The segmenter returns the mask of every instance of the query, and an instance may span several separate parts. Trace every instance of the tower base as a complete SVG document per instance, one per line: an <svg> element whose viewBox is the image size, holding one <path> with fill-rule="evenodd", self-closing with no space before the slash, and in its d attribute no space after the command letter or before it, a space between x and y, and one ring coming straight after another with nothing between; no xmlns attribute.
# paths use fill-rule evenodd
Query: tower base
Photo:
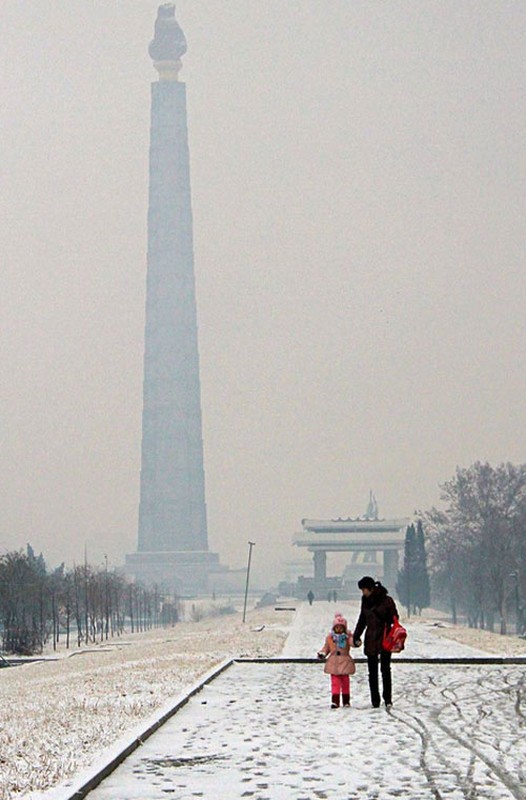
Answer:
<svg viewBox="0 0 526 800"><path fill-rule="evenodd" d="M210 589L210 576L226 569L220 565L218 554L205 551L173 551L163 552L145 551L126 555L125 570L127 575L147 585L156 585L161 589L183 595L206 594Z"/></svg>

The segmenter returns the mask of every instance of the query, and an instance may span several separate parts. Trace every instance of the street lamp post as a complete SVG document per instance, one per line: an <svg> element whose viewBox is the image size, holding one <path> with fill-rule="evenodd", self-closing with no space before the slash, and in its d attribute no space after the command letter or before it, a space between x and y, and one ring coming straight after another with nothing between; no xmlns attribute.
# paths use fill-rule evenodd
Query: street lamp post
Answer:
<svg viewBox="0 0 526 800"><path fill-rule="evenodd" d="M254 542L248 541L249 547L247 570L246 583L244 603L243 617L242 621L245 622L246 616L246 610L248 593L249 581L251 558L252 549L255 544Z"/></svg>
<svg viewBox="0 0 526 800"><path fill-rule="evenodd" d="M108 558L107 554L104 554L105 564L105 637L106 641L108 640L109 628L109 597L108 570Z"/></svg>
<svg viewBox="0 0 526 800"><path fill-rule="evenodd" d="M516 627L516 632L519 636L522 632L522 618L520 600L519 577L519 572L516 570L510 573L510 577L514 579L515 583L515 588L514 592L515 596Z"/></svg>

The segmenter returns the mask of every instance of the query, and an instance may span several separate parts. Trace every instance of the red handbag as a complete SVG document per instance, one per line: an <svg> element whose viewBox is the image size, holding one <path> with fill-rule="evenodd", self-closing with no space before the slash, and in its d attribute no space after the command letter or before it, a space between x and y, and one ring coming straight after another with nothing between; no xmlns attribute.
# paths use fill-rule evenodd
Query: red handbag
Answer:
<svg viewBox="0 0 526 800"><path fill-rule="evenodd" d="M384 632L382 643L383 649L393 653L399 653L404 649L407 636L407 631L399 622L398 617L395 616L392 626L390 627L386 625Z"/></svg>

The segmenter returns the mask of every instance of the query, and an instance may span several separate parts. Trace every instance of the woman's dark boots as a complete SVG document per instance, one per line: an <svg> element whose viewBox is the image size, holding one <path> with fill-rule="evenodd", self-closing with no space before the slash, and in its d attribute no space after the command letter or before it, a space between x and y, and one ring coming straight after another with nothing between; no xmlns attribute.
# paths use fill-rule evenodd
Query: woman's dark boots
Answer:
<svg viewBox="0 0 526 800"><path fill-rule="evenodd" d="M346 707L350 706L350 694L342 694L342 703L343 707Z"/></svg>

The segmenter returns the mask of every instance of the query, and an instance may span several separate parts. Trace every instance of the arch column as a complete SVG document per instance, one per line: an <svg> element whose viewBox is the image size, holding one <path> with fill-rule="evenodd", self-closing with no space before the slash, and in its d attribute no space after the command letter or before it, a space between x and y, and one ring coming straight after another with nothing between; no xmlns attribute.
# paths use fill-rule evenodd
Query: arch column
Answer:
<svg viewBox="0 0 526 800"><path fill-rule="evenodd" d="M315 586L319 588L324 588L326 581L326 566L327 558L326 551L316 550L313 557L314 563L314 578Z"/></svg>
<svg viewBox="0 0 526 800"><path fill-rule="evenodd" d="M389 590L391 594L394 594L396 582L398 575L398 550L395 549L383 550L384 575L383 578L383 583Z"/></svg>

